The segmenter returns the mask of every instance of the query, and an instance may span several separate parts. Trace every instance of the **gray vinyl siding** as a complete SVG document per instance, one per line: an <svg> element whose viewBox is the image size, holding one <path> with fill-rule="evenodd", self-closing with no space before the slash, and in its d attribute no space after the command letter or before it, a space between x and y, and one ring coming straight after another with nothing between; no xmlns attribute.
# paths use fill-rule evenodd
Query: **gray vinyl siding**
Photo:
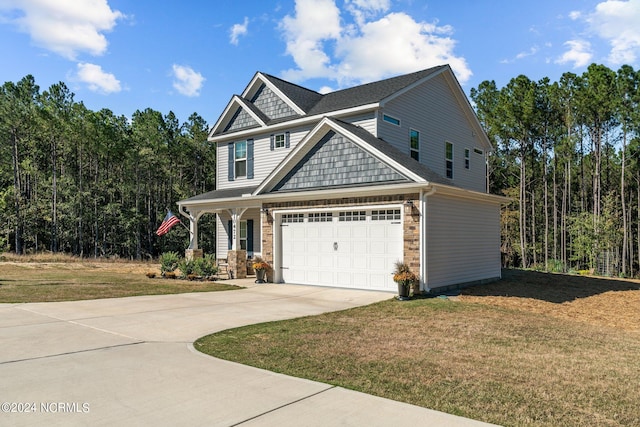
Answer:
<svg viewBox="0 0 640 427"><path fill-rule="evenodd" d="M428 288L433 288L501 277L500 247L500 203L442 196L438 196L437 192L433 195L427 198L426 219L426 262L428 271L427 284Z"/></svg>
<svg viewBox="0 0 640 427"><path fill-rule="evenodd" d="M227 259L229 233L228 228L228 222L231 218L229 212L222 212L216 216L216 259ZM253 220L253 255L261 253L261 230L260 211L257 209L249 209L241 218L242 221Z"/></svg>
<svg viewBox="0 0 640 427"><path fill-rule="evenodd" d="M236 178L232 181L229 181L228 174L229 163L224 160L227 152L229 143L226 142L217 144L217 189L223 189L243 187L255 185L259 185L280 163L308 133L315 125L308 126L257 134L253 137L254 141L254 179L249 179L245 177ZM362 127L368 131L375 134L376 122L374 113L369 113L341 119L345 121ZM289 148L278 148L271 151L270 136L273 133L278 134L286 131L290 132L290 144Z"/></svg>
<svg viewBox="0 0 640 427"><path fill-rule="evenodd" d="M465 115L461 106L449 87L445 77L441 75L426 82L412 90L386 103L377 117L378 136L403 152L409 155L409 133L411 128L420 132L420 148L419 157L421 162L440 175L445 177L445 141L452 142L454 149L453 185L480 192L486 192L485 165L484 156L473 153L474 148L483 148L471 124ZM383 121L383 113L401 120L400 127ZM465 147L471 151L470 169L465 169L464 156Z"/></svg>
<svg viewBox="0 0 640 427"><path fill-rule="evenodd" d="M228 181L228 161L217 161L217 189L225 189L259 185L277 166L284 158L302 139L309 131L309 127L297 128L290 131L290 148L277 148L271 151L270 137L271 133L265 133L254 136L254 179L249 179L245 177L236 178L232 181ZM227 153L228 142L217 144L217 154ZM284 131L278 131L274 133L284 133Z"/></svg>

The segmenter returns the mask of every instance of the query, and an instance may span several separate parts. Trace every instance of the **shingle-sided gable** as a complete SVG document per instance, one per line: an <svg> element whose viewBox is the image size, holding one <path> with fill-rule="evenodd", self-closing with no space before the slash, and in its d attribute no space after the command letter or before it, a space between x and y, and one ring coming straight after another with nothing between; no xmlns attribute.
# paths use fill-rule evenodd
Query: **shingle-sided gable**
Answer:
<svg viewBox="0 0 640 427"><path fill-rule="evenodd" d="M320 188L326 188L399 182L409 182L408 178L398 172L342 135L333 131L329 131L284 178L276 185L272 191L296 191Z"/></svg>
<svg viewBox="0 0 640 427"><path fill-rule="evenodd" d="M267 118L271 120L298 116L294 109L292 108L267 86L263 84L258 90L251 100L254 106L264 114Z"/></svg>
<svg viewBox="0 0 640 427"><path fill-rule="evenodd" d="M224 131L230 131L244 129L259 126L259 124L246 110L242 108L238 108L226 127L225 127Z"/></svg>

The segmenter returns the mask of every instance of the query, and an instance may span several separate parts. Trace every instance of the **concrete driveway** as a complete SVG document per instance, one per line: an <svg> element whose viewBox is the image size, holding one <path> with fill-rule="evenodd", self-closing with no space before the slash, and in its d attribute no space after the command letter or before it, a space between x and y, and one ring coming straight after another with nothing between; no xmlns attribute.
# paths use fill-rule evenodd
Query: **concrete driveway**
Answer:
<svg viewBox="0 0 640 427"><path fill-rule="evenodd" d="M268 284L236 291L51 303L0 304L0 425L23 426L147 426L237 426L412 426L421 425L444 426L472 426L485 424L316 382L286 376L209 357L194 350L192 341L209 333L248 324L315 314L363 305L390 298L390 293L286 285Z"/></svg>

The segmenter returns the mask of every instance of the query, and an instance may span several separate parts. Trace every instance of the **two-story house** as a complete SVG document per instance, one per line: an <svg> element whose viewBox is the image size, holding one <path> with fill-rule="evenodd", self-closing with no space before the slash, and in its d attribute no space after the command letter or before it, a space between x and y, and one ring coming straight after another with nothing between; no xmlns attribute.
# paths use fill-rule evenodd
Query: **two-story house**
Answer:
<svg viewBox="0 0 640 427"><path fill-rule="evenodd" d="M179 202L179 211L190 219L191 243L187 252L198 256L198 219L205 213L217 213L217 259L227 259L235 277L245 277L247 259L259 254L273 266L273 282L397 291L391 275L396 260L406 261L420 277L423 291L500 278L500 205L504 199L487 193L486 157L492 148L450 66L444 65L323 95L259 71L240 95L234 95L208 135L217 148L217 189Z"/></svg>

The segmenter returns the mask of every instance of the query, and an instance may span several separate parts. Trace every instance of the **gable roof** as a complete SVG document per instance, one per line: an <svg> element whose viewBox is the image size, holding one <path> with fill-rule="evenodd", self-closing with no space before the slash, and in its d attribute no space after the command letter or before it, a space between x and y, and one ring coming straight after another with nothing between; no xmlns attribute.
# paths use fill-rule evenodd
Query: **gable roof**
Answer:
<svg viewBox="0 0 640 427"><path fill-rule="evenodd" d="M315 115L348 108L380 102L392 95L439 72L449 66L443 65L412 73L365 84L333 92L328 93L316 104L311 109L307 111L307 115Z"/></svg>
<svg viewBox="0 0 640 427"><path fill-rule="evenodd" d="M262 84L266 85L287 104L300 114L300 116L270 119L263 114L259 115L254 109L250 114L266 119L261 125L262 127L304 116L317 116L336 111L379 103L392 96L445 70L450 70L449 65L442 65L411 73L332 92L323 95L319 93L268 74L258 71L241 96L235 95L211 130L209 137L227 133L227 127L237 110L232 108L230 104L242 105L249 110L254 106L250 99L259 89ZM244 103L239 102L238 98L243 98Z"/></svg>

